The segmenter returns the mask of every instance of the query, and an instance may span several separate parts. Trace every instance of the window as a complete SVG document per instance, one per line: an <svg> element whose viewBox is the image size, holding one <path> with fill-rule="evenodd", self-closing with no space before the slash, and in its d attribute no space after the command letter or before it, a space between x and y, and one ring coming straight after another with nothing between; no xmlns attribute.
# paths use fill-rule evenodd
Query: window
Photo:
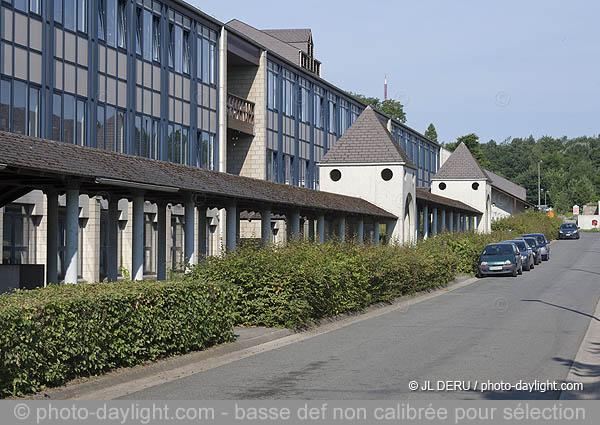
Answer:
<svg viewBox="0 0 600 425"><path fill-rule="evenodd" d="M267 75L268 81L267 80L268 88L267 100L268 102L267 107L270 109L277 110L277 97L278 93L277 80L277 76L274 71L269 70Z"/></svg>
<svg viewBox="0 0 600 425"><path fill-rule="evenodd" d="M209 42L209 56L210 84L213 84L212 85L216 84L216 44L213 42Z"/></svg>
<svg viewBox="0 0 600 425"><path fill-rule="evenodd" d="M284 77L284 114L291 117L295 116L294 110L295 102L295 97L294 82Z"/></svg>
<svg viewBox="0 0 600 425"><path fill-rule="evenodd" d="M15 80L13 86L14 93L13 102L13 132L20 134L26 134L26 115L27 91L27 87L26 83Z"/></svg>
<svg viewBox="0 0 600 425"><path fill-rule="evenodd" d="M161 47L160 38L160 17L156 16L153 16L153 60L160 61L160 45Z"/></svg>
<svg viewBox="0 0 600 425"><path fill-rule="evenodd" d="M105 136L104 127L105 123L104 118L104 108L102 105L98 105L97 110L97 119L96 138L97 148L101 149L105 149Z"/></svg>
<svg viewBox="0 0 600 425"><path fill-rule="evenodd" d="M142 44L143 56L144 59L150 61L152 60L153 51L152 42L152 34L153 26L151 25L152 19L152 14L147 10L143 10L143 23L138 24L143 26L143 40Z"/></svg>
<svg viewBox="0 0 600 425"><path fill-rule="evenodd" d="M77 27L78 31L83 32L87 32L87 0L78 0L77 9ZM55 4L59 2L57 1Z"/></svg>
<svg viewBox="0 0 600 425"><path fill-rule="evenodd" d="M87 114L85 102L81 100L77 100L77 116L76 139L75 143L81 146L87 146L86 139L87 141L86 132L86 123L87 121L86 116Z"/></svg>
<svg viewBox="0 0 600 425"><path fill-rule="evenodd" d="M209 70L210 66L209 61L209 41L206 39L202 39L202 81L206 83L210 82L209 81L209 77L210 73Z"/></svg>
<svg viewBox="0 0 600 425"><path fill-rule="evenodd" d="M184 235L183 230L183 226L184 216L171 215L171 266L173 270L178 270L184 262L183 255L183 239Z"/></svg>
<svg viewBox="0 0 600 425"><path fill-rule="evenodd" d="M329 132L332 133L336 133L336 115L335 110L336 112L336 106L334 101L330 100L328 102L328 116Z"/></svg>
<svg viewBox="0 0 600 425"><path fill-rule="evenodd" d="M143 274L155 274L156 270L157 254L154 248L156 245L157 227L153 221L154 214L145 213L144 216L144 253Z"/></svg>
<svg viewBox="0 0 600 425"><path fill-rule="evenodd" d="M313 106L314 112L313 110L314 116L314 123L315 127L319 128L323 128L323 97L319 95L315 94L314 99L314 108Z"/></svg>
<svg viewBox="0 0 600 425"><path fill-rule="evenodd" d="M143 26L142 9L138 7L137 9L136 7L136 54L141 55L142 53L142 38Z"/></svg>
<svg viewBox="0 0 600 425"><path fill-rule="evenodd" d="M381 176L384 181L388 181L392 179L393 175L392 169L386 168L381 171Z"/></svg>
<svg viewBox="0 0 600 425"><path fill-rule="evenodd" d="M105 150L114 151L115 147L115 129L116 115L116 111L114 107L106 104L105 109Z"/></svg>
<svg viewBox="0 0 600 425"><path fill-rule="evenodd" d="M114 47L116 45L117 33L116 35L117 19L117 9L116 0L106 0L106 40L107 44Z"/></svg>
<svg viewBox="0 0 600 425"><path fill-rule="evenodd" d="M0 82L0 130L6 131L10 131L10 123L11 101L11 85L10 81L2 79Z"/></svg>
<svg viewBox="0 0 600 425"><path fill-rule="evenodd" d="M174 67L176 72L182 72L182 68L183 58L182 56L183 52L183 30L181 26L175 25L174 36L175 37L174 42L175 60Z"/></svg>
<svg viewBox="0 0 600 425"><path fill-rule="evenodd" d="M310 93L308 89L304 87L300 87L300 120L304 122L308 122L310 118L310 100L309 102L310 97Z"/></svg>
<svg viewBox="0 0 600 425"><path fill-rule="evenodd" d="M171 23L169 25L169 47L168 51L169 55L169 67L174 67L174 46L175 40L174 29L175 25Z"/></svg>
<svg viewBox="0 0 600 425"><path fill-rule="evenodd" d="M105 0L97 0L98 7L98 11L97 34L98 39L105 40L106 24L106 17ZM56 3L55 5L55 16L56 14ZM55 18L56 21L56 15Z"/></svg>
<svg viewBox="0 0 600 425"><path fill-rule="evenodd" d="M183 43L182 62L183 60L182 69L183 73L188 74L190 73L190 56L189 35L189 31L184 31L183 34Z"/></svg>
<svg viewBox="0 0 600 425"><path fill-rule="evenodd" d="M334 169L330 171L330 179L335 182L339 181L341 178L341 171L338 169Z"/></svg>
<svg viewBox="0 0 600 425"><path fill-rule="evenodd" d="M115 146L115 152L125 153L125 139L126 141L125 132L125 110L118 110L117 113L116 139Z"/></svg>
<svg viewBox="0 0 600 425"><path fill-rule="evenodd" d="M75 101L74 97L70 95L64 94L63 97L63 140L68 143L74 143L75 139Z"/></svg>
<svg viewBox="0 0 600 425"><path fill-rule="evenodd" d="M267 181L277 181L278 177L277 152L271 150L267 150Z"/></svg>
<svg viewBox="0 0 600 425"><path fill-rule="evenodd" d="M18 10L19 10L26 12L27 10L27 0L14 0L14 7Z"/></svg>
<svg viewBox="0 0 600 425"><path fill-rule="evenodd" d="M52 139L56 141L62 141L62 130L61 132L62 124L62 96L59 94L53 94L53 99L52 122Z"/></svg>
<svg viewBox="0 0 600 425"><path fill-rule="evenodd" d="M40 96L39 89L34 88L30 86L29 99L29 103L28 126L28 135L38 137L40 128L39 121L40 116L39 112Z"/></svg>
<svg viewBox="0 0 600 425"><path fill-rule="evenodd" d="M9 204L5 206L3 221L3 245L2 260L3 264L22 264L35 263L35 249L36 244L35 237L35 227L33 224L29 210L25 205Z"/></svg>
<svg viewBox="0 0 600 425"><path fill-rule="evenodd" d="M75 0L64 0L64 19L63 24L64 28L75 32L76 24L76 5ZM61 1L59 0L56 2L58 3Z"/></svg>
<svg viewBox="0 0 600 425"><path fill-rule="evenodd" d="M126 11L126 0L118 0L117 17L117 46L121 48L126 48L126 36L127 32Z"/></svg>
<svg viewBox="0 0 600 425"><path fill-rule="evenodd" d="M340 134L344 134L347 128L347 120L348 110L346 107L342 106L340 109Z"/></svg>

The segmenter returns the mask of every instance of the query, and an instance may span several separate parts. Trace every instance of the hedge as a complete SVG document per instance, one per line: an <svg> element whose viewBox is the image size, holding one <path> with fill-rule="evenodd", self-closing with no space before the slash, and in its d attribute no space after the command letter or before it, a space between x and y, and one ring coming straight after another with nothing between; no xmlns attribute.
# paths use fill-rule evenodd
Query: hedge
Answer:
<svg viewBox="0 0 600 425"><path fill-rule="evenodd" d="M41 390L48 386L60 385L75 377L96 375L121 366L130 366L169 355L180 354L233 340L232 317L233 307L231 290L228 286L200 283L196 281L128 282L52 286L35 290L0 295L0 397L16 396Z"/></svg>

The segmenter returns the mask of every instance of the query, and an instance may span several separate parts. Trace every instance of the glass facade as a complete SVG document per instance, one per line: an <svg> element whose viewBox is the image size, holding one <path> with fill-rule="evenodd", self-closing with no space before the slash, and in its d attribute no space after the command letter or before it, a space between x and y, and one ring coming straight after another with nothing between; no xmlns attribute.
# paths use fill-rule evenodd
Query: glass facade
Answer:
<svg viewBox="0 0 600 425"><path fill-rule="evenodd" d="M214 169L218 168L217 127L218 26L191 11L185 14L160 1L150 0L51 0L10 1L2 0L0 15L0 129L69 143Z"/></svg>
<svg viewBox="0 0 600 425"><path fill-rule="evenodd" d="M435 175L439 168L439 163L440 147L421 136L393 122L392 123L392 135L399 144L402 149L406 152L408 156L417 167L417 186L420 187L430 186L432 176Z"/></svg>
<svg viewBox="0 0 600 425"><path fill-rule="evenodd" d="M362 106L355 103L341 92L333 90L323 84L308 78L304 74L269 59L267 74L267 145L266 176L267 180L318 189L318 175L315 164L337 140L362 111Z"/></svg>

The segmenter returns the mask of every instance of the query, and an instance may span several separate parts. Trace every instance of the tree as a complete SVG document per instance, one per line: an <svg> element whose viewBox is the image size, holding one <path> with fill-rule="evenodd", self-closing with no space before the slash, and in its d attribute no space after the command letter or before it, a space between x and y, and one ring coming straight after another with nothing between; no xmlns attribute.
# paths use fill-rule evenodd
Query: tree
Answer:
<svg viewBox="0 0 600 425"><path fill-rule="evenodd" d="M431 140L436 142L438 141L437 136L438 138L437 132L433 123L430 123L427 129L424 134L425 136Z"/></svg>
<svg viewBox="0 0 600 425"><path fill-rule="evenodd" d="M388 99L383 101L378 98L374 97L368 97L361 94L349 92L350 95L367 104L385 114L404 123L406 122L406 115L403 109L403 105L399 102L392 99Z"/></svg>
<svg viewBox="0 0 600 425"><path fill-rule="evenodd" d="M446 144L445 148L451 151L453 151L457 148L460 143L464 143L469 150L473 156L478 162L481 167L486 168L491 168L491 163L485 155L483 151L479 142L479 138L475 133L471 133L464 136L458 137L456 142Z"/></svg>

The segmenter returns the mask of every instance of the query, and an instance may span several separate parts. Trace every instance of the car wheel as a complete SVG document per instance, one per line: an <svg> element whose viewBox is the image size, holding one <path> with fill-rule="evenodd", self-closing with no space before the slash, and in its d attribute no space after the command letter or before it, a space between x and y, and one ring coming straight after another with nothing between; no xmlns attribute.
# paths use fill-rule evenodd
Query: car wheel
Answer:
<svg viewBox="0 0 600 425"><path fill-rule="evenodd" d="M517 277L518 275L518 270L515 265L515 269L514 267L512 274L512 277Z"/></svg>
<svg viewBox="0 0 600 425"><path fill-rule="evenodd" d="M523 274L523 267L521 266L518 271L518 274L521 275Z"/></svg>
<svg viewBox="0 0 600 425"><path fill-rule="evenodd" d="M529 262L528 261L527 265L523 266L523 270L525 271L529 271L531 270L531 266Z"/></svg>

